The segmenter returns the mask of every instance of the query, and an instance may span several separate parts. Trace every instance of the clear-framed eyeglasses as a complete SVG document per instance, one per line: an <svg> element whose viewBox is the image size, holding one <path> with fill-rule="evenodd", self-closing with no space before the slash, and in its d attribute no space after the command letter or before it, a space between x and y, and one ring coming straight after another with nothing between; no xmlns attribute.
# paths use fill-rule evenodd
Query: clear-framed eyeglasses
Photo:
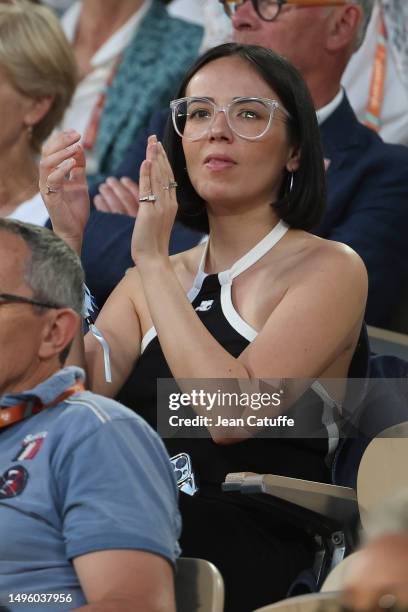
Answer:
<svg viewBox="0 0 408 612"><path fill-rule="evenodd" d="M350 1L351 0L251 0L254 9L258 15L262 20L271 22L275 20L279 15L283 6L313 7L320 6L341 6ZM233 16L240 6L244 4L247 0L219 0L223 6L226 13L229 17Z"/></svg>
<svg viewBox="0 0 408 612"><path fill-rule="evenodd" d="M199 140L207 135L211 129L218 112L224 112L229 128L238 136L248 140L256 140L262 138L270 128L276 112L279 109L285 117L289 117L289 112L277 101L272 99L255 97L240 97L236 98L226 106L218 106L211 98L201 97L186 97L171 101L172 117L175 131L183 138L189 141Z"/></svg>

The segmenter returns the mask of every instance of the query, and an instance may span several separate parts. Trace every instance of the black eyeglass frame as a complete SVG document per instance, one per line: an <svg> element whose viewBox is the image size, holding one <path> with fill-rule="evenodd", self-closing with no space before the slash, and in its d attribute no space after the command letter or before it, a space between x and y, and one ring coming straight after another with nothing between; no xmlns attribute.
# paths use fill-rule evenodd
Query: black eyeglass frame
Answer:
<svg viewBox="0 0 408 612"><path fill-rule="evenodd" d="M270 18L265 17L262 13L259 7L261 0L250 0L259 18L267 22L272 22L277 19L284 5L305 7L309 6L341 6L348 0L274 0L273 4L276 4L276 12L274 16ZM218 0L222 5L227 16L231 18L239 7L248 0ZM354 0L350 1L354 3Z"/></svg>
<svg viewBox="0 0 408 612"><path fill-rule="evenodd" d="M59 305L50 303L45 303L28 297L5 293L0 293L0 306L7 304L17 303L28 304L35 306L51 309L58 308L62 308Z"/></svg>

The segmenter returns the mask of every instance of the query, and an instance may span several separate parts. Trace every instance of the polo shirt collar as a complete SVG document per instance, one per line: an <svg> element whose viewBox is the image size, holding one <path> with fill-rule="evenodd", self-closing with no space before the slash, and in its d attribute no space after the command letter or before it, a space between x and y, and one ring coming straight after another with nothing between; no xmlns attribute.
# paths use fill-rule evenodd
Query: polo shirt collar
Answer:
<svg viewBox="0 0 408 612"><path fill-rule="evenodd" d="M85 381L85 374L84 370L75 366L69 366L60 370L49 378L32 389L16 394L8 394L0 398L0 407L10 407L33 398L38 398L44 404L50 404L67 389L76 383Z"/></svg>

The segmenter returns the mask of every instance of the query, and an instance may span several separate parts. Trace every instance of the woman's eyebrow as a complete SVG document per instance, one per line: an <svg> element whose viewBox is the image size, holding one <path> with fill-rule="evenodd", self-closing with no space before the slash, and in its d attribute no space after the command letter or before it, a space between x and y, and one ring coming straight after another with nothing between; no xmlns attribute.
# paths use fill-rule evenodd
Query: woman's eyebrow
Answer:
<svg viewBox="0 0 408 612"><path fill-rule="evenodd" d="M215 103L215 98L208 96L203 95L201 96L188 96L186 97L191 97L193 99L203 99L211 101Z"/></svg>

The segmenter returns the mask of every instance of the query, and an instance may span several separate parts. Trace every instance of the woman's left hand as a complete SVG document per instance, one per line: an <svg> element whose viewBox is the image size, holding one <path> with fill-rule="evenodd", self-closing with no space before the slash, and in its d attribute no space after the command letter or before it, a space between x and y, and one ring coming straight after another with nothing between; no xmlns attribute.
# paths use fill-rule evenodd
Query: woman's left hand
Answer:
<svg viewBox="0 0 408 612"><path fill-rule="evenodd" d="M158 142L155 136L150 136L148 140L146 159L141 165L139 186L139 208L132 239L132 257L136 265L141 266L145 263L151 263L155 260L167 259L169 255L169 242L171 233L178 207L173 173L162 144ZM156 201L140 201L146 196L154 196Z"/></svg>

